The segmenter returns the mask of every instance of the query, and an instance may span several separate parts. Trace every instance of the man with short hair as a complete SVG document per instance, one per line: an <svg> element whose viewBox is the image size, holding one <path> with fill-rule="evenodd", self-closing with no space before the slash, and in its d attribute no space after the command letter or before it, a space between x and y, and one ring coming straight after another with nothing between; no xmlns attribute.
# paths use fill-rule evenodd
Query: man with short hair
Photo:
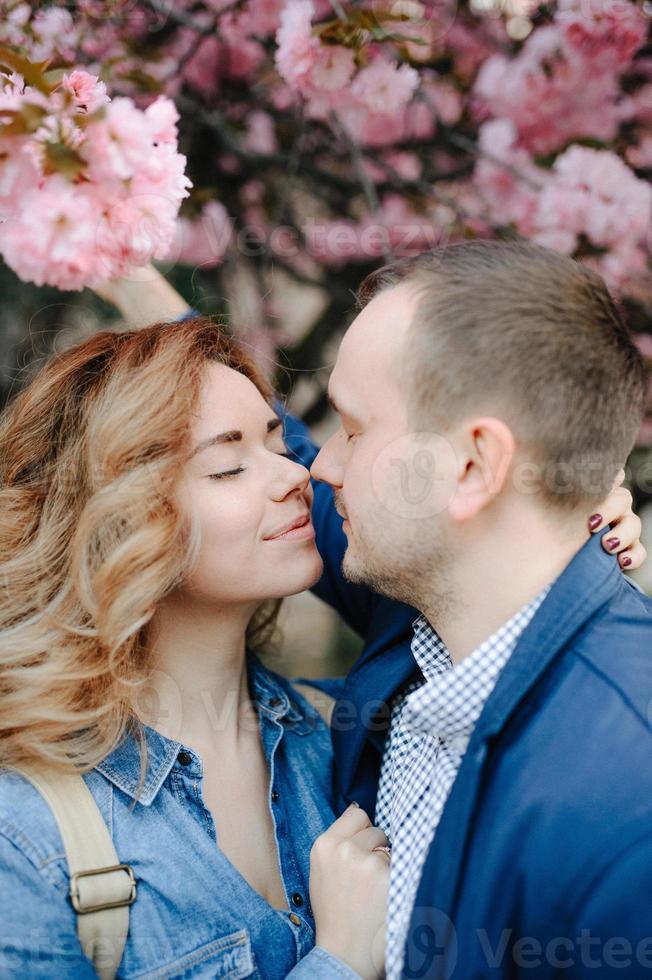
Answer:
<svg viewBox="0 0 652 980"><path fill-rule="evenodd" d="M416 608L409 661L400 633L408 622L395 603L347 598L368 641L334 711L333 730L343 793L372 810L382 752L375 819L392 840L386 977L527 977L621 975L635 978L652 972L652 922L648 899L652 878L652 602L632 588L586 529L586 515L605 498L635 441L642 414L644 375L641 359L603 282L587 268L550 250L518 243L475 242L438 250L375 273L362 288L362 310L343 338L328 390L342 423L312 464L312 475L332 487L347 539L342 566L346 580ZM333 578L337 545L327 528L326 505L316 501L317 540L327 564L326 598L346 588ZM369 701L391 703L391 732L384 746L367 708Z"/></svg>

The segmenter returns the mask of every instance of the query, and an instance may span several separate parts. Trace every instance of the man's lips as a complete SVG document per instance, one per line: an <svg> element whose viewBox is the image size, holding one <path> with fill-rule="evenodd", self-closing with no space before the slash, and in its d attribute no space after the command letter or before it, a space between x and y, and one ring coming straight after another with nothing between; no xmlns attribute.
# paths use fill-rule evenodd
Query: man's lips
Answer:
<svg viewBox="0 0 652 980"><path fill-rule="evenodd" d="M273 540L287 535L291 532L306 528L305 535L308 536L308 527L312 528L310 521L310 512L305 512L290 523L272 533L272 534L265 537L265 540Z"/></svg>

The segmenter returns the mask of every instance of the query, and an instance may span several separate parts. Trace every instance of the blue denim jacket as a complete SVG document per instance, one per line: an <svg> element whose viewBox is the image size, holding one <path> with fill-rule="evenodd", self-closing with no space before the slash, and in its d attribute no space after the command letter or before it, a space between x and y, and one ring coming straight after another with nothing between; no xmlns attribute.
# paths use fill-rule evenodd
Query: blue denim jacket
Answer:
<svg viewBox="0 0 652 980"><path fill-rule="evenodd" d="M139 779L139 753L134 737L129 734L107 758L84 778L112 834L119 860L131 865L137 879L137 900L130 910L129 934L118 976L129 978L279 978L358 978L344 963L314 945L315 927L309 897L309 855L314 839L336 819L332 804L332 747L327 725L287 681L269 670L252 654L248 655L249 687L258 711L263 746L270 773L269 805L274 818L281 873L287 899L285 910L275 910L247 882L218 848L213 820L202 799L202 760L193 750L146 727L149 755L147 778L138 803L132 806ZM68 869L61 839L50 809L33 786L17 774L0 770L0 977L78 979L96 976L77 939L75 914L68 898Z"/></svg>

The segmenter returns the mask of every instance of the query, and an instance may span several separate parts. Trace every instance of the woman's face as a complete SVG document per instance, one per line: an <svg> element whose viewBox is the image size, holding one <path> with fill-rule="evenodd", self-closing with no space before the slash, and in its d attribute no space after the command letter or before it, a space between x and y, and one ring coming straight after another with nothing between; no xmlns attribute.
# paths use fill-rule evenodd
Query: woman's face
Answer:
<svg viewBox="0 0 652 980"><path fill-rule="evenodd" d="M215 604L248 604L299 593L319 580L323 565L316 547L310 515L313 495L307 469L287 458L281 422L251 380L225 365L208 362L199 410L191 432L193 454L187 463L178 494L178 503L184 515L194 514L199 523L201 542L198 560L185 582L184 589L196 598ZM304 525L284 534L285 529L297 523Z"/></svg>

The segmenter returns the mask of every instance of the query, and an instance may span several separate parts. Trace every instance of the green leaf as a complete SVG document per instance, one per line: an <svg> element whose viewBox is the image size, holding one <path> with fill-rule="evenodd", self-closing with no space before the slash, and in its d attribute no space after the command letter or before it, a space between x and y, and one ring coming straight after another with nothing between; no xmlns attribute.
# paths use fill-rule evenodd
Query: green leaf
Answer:
<svg viewBox="0 0 652 980"><path fill-rule="evenodd" d="M384 28L378 27L372 32L375 39L381 41L389 41L401 44L406 44L408 43L425 46L428 42L422 38L416 37L412 37L407 34L403 35L404 34L387 33Z"/></svg>
<svg viewBox="0 0 652 980"><path fill-rule="evenodd" d="M24 103L19 110L10 110L8 109L0 111L0 116L5 119L10 118L11 121L2 125L1 132L3 136L7 136L26 135L34 132L38 129L48 112L40 106L29 103Z"/></svg>
<svg viewBox="0 0 652 980"><path fill-rule="evenodd" d="M50 63L50 59L40 62L32 62L9 47L0 45L0 66L19 73L24 79L26 84L36 88L48 96L54 87L49 84L45 77L45 70Z"/></svg>
<svg viewBox="0 0 652 980"><path fill-rule="evenodd" d="M45 72L43 77L52 90L60 85L63 79L63 77L69 70L62 68L57 68Z"/></svg>
<svg viewBox="0 0 652 980"><path fill-rule="evenodd" d="M45 150L46 164L49 172L57 172L62 174L70 180L74 180L83 173L86 163L76 150L62 143L45 143Z"/></svg>
<svg viewBox="0 0 652 980"><path fill-rule="evenodd" d="M34 132L39 128L42 123L44 118L48 115L47 110L40 106L30 103L24 103L21 108L20 112L24 119L27 127L27 132Z"/></svg>
<svg viewBox="0 0 652 980"><path fill-rule="evenodd" d="M14 111L3 110L2 117L5 118L9 116L13 117L10 122L0 124L0 137L21 136L29 133L21 113Z"/></svg>
<svg viewBox="0 0 652 980"><path fill-rule="evenodd" d="M385 41L402 44L411 43L424 45L427 43L422 38L412 37L408 34L399 34L391 29L387 29L382 25L390 23L404 22L409 32L408 24L414 20L406 14L395 14L390 11L350 10L346 22L335 19L330 19L315 26L313 32L325 44L338 44L358 50L371 38L379 42Z"/></svg>

